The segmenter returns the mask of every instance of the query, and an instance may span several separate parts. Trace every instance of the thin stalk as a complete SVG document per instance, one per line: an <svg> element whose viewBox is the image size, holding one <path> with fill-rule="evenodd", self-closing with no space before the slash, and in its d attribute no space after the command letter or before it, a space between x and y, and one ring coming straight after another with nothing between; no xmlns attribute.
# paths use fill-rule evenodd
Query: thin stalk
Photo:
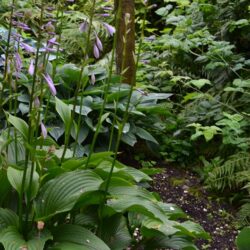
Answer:
<svg viewBox="0 0 250 250"><path fill-rule="evenodd" d="M102 124L102 116L104 112L107 101L108 91L110 87L110 84L112 75L112 71L115 58L115 51L117 40L117 32L116 32L114 37L112 51L111 59L109 69L109 73L107 78L106 79L104 89L104 98L102 106L100 111L98 120L96 128L92 141L89 154L87 158L86 164L86 168L88 165L92 154L93 154L97 138L99 134L100 129ZM118 30L118 24L117 20L121 17L121 8L118 8L118 11L115 17L116 30ZM118 0L120 1L122 0Z"/></svg>
<svg viewBox="0 0 250 250"><path fill-rule="evenodd" d="M5 64L4 71L3 84L2 89L0 93L0 111L2 110L3 98L5 88L5 84L4 83L8 73L8 61L9 55L11 34L12 26L13 13L14 13L15 0L12 0L11 11L10 16L10 20L9 24L8 31L7 45L5 55Z"/></svg>
<svg viewBox="0 0 250 250"><path fill-rule="evenodd" d="M133 85L131 85L130 90L128 97L128 101L127 102L124 116L122 122L121 126L119 127L118 134L116 142L114 154L112 162L110 171L108 175L108 176L104 190L104 194L103 201L100 206L100 217L102 220L103 209L106 201L108 190L113 172L117 158L118 153L122 136L124 127L128 119L129 115L129 111L130 103L133 91ZM141 35L139 43L137 59L136 64L136 70L137 70L140 57L141 50L142 46L142 42L144 37L145 24L146 16L146 7L145 9L144 18L143 22ZM101 220L99 231L99 235L102 231L102 221ZM136 76L135 76L133 84L136 82Z"/></svg>
<svg viewBox="0 0 250 250"><path fill-rule="evenodd" d="M79 78L77 83L76 92L75 90L74 100L73 109L69 125L68 126L67 131L65 131L65 143L63 153L61 159L61 163L63 162L66 152L69 142L70 133L72 125L74 120L77 102L78 93L82 86L82 77L84 69L85 66L87 66L83 63L81 68ZM93 19L94 15L94 12L96 4L96 0L93 0L93 4L92 5L88 31L87 38L85 53L86 60L87 58L87 54L90 43L90 39L92 28ZM79 130L80 124L79 125L77 129L76 140L76 144L79 134ZM80 107L80 111L79 118L80 116L81 118L82 105ZM75 143L74 152L75 154L76 146L76 145ZM79 122L80 117L77 122L80 123L80 121ZM81 105L82 103L82 98L81 100Z"/></svg>
<svg viewBox="0 0 250 250"><path fill-rule="evenodd" d="M29 109L29 113L30 115L28 124L29 126L28 136L27 140L28 144L31 144L33 136L34 131L33 130L33 123L32 125L33 120L32 113L34 98L35 87L38 64L39 50L41 45L42 33L42 28L41 28L43 20L44 10L44 1L42 0L41 4L40 23L39 32L38 37L36 54L35 61L34 73L33 78L31 91L30 98ZM26 180L28 166L29 158L29 153L30 155L29 149L26 149L25 156L25 165L24 169L20 194L21 199L19 199L19 225L20 229L24 234L27 238L27 220L23 226L23 219L22 221L23 213L23 200L22 200L24 193L25 180Z"/></svg>

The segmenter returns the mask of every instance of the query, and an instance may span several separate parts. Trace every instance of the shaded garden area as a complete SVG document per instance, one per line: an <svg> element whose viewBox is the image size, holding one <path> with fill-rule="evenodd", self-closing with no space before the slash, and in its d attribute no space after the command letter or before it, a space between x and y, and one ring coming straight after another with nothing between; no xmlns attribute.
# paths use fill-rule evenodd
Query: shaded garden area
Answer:
<svg viewBox="0 0 250 250"><path fill-rule="evenodd" d="M13 250L38 250L43 249L60 250L132 250L173 249L250 250L250 157L249 153L250 139L250 97L250 6L248 0L194 0L52 0L1 0L0 5L0 249Z"/></svg>

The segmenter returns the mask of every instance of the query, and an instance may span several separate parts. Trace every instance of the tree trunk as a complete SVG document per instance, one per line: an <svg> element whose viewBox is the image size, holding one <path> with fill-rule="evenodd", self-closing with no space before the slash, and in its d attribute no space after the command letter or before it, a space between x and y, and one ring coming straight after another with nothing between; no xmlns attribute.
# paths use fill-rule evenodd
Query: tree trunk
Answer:
<svg viewBox="0 0 250 250"><path fill-rule="evenodd" d="M122 75L123 82L133 85L135 84L135 76L136 72L134 55L135 53L135 5L134 0L115 0L115 8L118 13L117 17L118 17L117 21L118 23L117 30L116 53L116 68L117 74ZM129 19L129 23L126 24L126 20Z"/></svg>

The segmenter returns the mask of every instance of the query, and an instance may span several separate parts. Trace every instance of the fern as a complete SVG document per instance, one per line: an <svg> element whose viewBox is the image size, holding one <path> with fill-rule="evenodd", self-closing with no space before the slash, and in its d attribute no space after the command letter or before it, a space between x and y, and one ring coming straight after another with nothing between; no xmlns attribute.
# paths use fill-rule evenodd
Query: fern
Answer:
<svg viewBox="0 0 250 250"><path fill-rule="evenodd" d="M231 156L223 165L215 167L210 174L206 182L209 188L214 189L220 191L224 191L227 187L231 190L242 188L245 184L249 182L250 185L250 179L248 174L250 170L250 154L245 152L240 152Z"/></svg>
<svg viewBox="0 0 250 250"><path fill-rule="evenodd" d="M250 225L250 200L248 200L248 202L241 206L241 207L238 213L237 214L237 222L239 225L239 227L242 227Z"/></svg>

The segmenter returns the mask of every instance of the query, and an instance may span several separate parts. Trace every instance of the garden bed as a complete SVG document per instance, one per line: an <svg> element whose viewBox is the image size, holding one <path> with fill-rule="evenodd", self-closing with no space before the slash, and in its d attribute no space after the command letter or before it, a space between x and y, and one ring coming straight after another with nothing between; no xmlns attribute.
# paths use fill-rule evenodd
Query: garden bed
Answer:
<svg viewBox="0 0 250 250"><path fill-rule="evenodd" d="M199 178L193 173L171 166L167 166L163 172L154 176L153 179L152 189L160 194L164 202L176 204L192 218L197 222L203 226L206 231L210 233L211 237L211 241L209 242L204 240L197 242L198 249L221 250L235 250L235 238L237 234L237 231L232 223L235 220L233 219L234 209L230 206L222 202L213 200L207 191L203 188L199 182Z"/></svg>

